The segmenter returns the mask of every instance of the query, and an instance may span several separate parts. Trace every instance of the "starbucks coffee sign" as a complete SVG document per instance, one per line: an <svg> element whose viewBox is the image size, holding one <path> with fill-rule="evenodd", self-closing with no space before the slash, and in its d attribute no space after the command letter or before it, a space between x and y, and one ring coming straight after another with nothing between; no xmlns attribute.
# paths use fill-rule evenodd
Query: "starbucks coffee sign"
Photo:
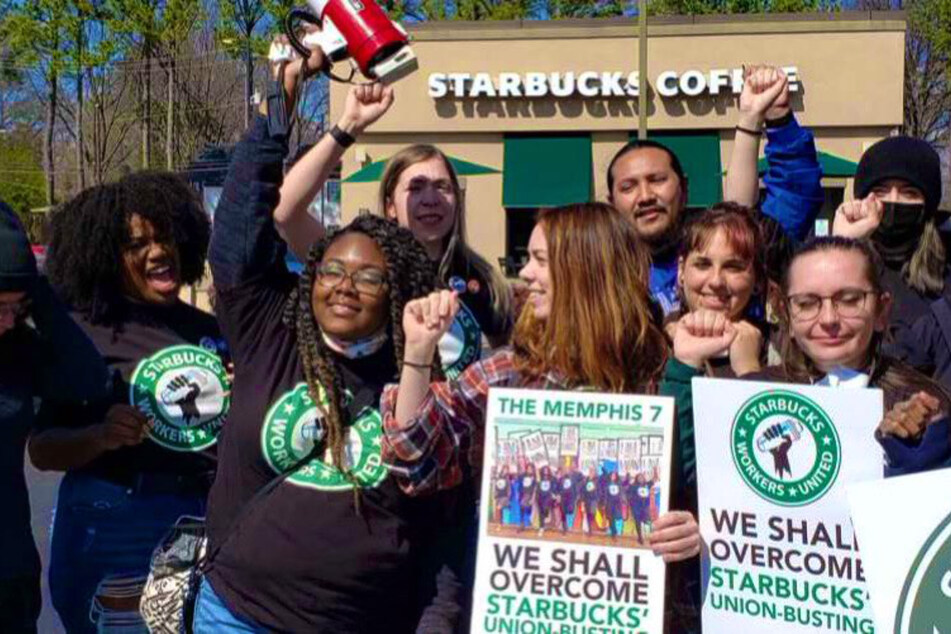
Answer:
<svg viewBox="0 0 951 634"><path fill-rule="evenodd" d="M430 73L428 80L429 96L435 99L454 98L480 99L535 98L549 97L562 98L582 97L587 98L625 98L638 97L639 73L613 70L605 71L588 70L560 72L503 72L495 74L485 72L465 73ZM712 96L728 94L739 95L743 85L743 68L709 69L666 70L658 74L650 84L661 98ZM800 82L797 66L784 66L783 70L789 78L789 89L794 92L799 90Z"/></svg>

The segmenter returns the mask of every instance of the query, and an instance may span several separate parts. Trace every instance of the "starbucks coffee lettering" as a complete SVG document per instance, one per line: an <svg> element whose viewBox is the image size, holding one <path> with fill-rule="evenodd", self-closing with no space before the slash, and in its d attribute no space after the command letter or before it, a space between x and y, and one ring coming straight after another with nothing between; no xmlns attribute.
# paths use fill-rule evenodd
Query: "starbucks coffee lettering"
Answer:
<svg viewBox="0 0 951 634"><path fill-rule="evenodd" d="M435 99L451 98L490 99L555 97L560 98L578 97L589 98L629 98L638 96L638 72L585 70L561 72L503 72L495 75L486 72L466 73L431 73L428 78L428 95ZM666 70L658 74L652 85L657 93L663 98L728 95L738 95L742 90L743 68L702 70L690 69L684 71ZM798 67L786 65L783 69L789 78L791 91L798 91L800 87Z"/></svg>

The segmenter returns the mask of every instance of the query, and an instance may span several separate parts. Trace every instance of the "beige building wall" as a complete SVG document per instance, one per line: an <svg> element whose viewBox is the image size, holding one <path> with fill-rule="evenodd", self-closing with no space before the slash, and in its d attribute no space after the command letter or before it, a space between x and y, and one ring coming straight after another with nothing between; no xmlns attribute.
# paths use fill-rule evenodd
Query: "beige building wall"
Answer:
<svg viewBox="0 0 951 634"><path fill-rule="evenodd" d="M410 28L420 70L396 84L396 103L388 114L363 135L343 159L342 172L344 179L371 162L383 160L411 143L433 143L450 155L499 170L498 174L466 177L465 182L469 239L473 247L494 263L506 252L505 215L502 203L503 134L511 132L591 132L595 200L606 200L605 172L610 159L637 126L637 98L551 98L521 99L430 97L429 80L431 73L569 72L595 71L628 73L638 68L634 20L591 21L466 23L432 23ZM797 67L802 89L793 94L793 107L799 121L813 130L819 149L855 161L869 144L894 132L902 122L903 74L905 23L894 14L863 13L833 16L763 16L727 22L723 18L658 20L650 28L648 81L652 86L661 71L729 69L756 61ZM662 98L652 88L648 101L650 130L718 131L723 170L728 167L738 113L733 95ZM348 221L363 210L377 212L377 183L345 184L342 189L343 221ZM341 113L347 87L331 83L331 118ZM824 184L843 185L842 178Z"/></svg>

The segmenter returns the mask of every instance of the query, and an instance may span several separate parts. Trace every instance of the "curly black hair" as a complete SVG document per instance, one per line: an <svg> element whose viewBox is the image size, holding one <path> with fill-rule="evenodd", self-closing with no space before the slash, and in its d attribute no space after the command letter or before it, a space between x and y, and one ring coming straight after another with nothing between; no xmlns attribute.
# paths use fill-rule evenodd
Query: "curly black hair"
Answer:
<svg viewBox="0 0 951 634"><path fill-rule="evenodd" d="M88 188L51 214L47 271L49 278L65 300L95 323L120 324L124 319L128 303L122 290L123 252L130 239L130 219L134 213L151 223L157 235L168 240L176 246L179 256L181 282L192 285L203 277L211 227L209 219L197 194L182 177L166 172L144 171L129 175L116 182Z"/></svg>
<svg viewBox="0 0 951 634"><path fill-rule="evenodd" d="M297 334L297 343L311 399L319 406L325 400L320 398L321 387L326 392L327 410L322 412L327 428L324 441L330 449L335 464L354 485L355 503L359 514L360 505L359 490L354 476L345 465L346 428L350 422L343 404L345 389L335 359L320 333L320 329L314 317L311 299L317 268L329 246L338 238L349 233L360 233L372 239L384 254L390 314L386 328L392 343L395 367L401 372L404 349L402 321L405 306L410 300L428 295L437 287L436 269L425 250L410 231L391 221L372 215L360 216L347 226L330 233L312 246L303 272L285 307L284 320ZM438 352L433 361L432 373L437 380L443 378Z"/></svg>

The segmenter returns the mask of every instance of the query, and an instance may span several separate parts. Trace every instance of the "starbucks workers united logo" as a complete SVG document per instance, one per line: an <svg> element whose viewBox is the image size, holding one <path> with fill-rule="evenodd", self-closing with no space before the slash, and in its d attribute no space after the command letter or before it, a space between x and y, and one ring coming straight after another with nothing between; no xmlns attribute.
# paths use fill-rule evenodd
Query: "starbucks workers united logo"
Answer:
<svg viewBox="0 0 951 634"><path fill-rule="evenodd" d="M439 349L440 357L446 377L450 379L456 378L471 364L481 358L482 344L482 332L478 322L470 310L464 303L460 302L457 314L449 330L439 341Z"/></svg>
<svg viewBox="0 0 951 634"><path fill-rule="evenodd" d="M217 354L201 347L190 345L179 345L163 349L140 362L133 373L130 382L130 403L146 415L151 423L149 433L151 440L165 448L177 451L200 451L215 443L230 403L230 383L220 358Z"/></svg>
<svg viewBox="0 0 951 634"><path fill-rule="evenodd" d="M832 486L839 472L841 456L840 440L831 418L813 401L797 393L776 390L757 394L742 405L734 419L731 431L731 445L733 460L742 478L755 493L766 500L782 506L803 506L819 500Z"/></svg>
<svg viewBox="0 0 951 634"><path fill-rule="evenodd" d="M268 411L262 431L262 450L266 461L275 473L284 473L305 457L323 437L324 427L320 420L320 411L311 398L305 383L299 383L294 389L284 394ZM367 407L347 430L348 438L344 458L353 478L359 486L366 488L377 487L385 478L388 471L382 461L382 420L379 412ZM354 482L334 464L331 452L328 447L320 458L314 458L286 479L293 484L328 491L352 490ZM326 405L326 395L321 389L320 399Z"/></svg>
<svg viewBox="0 0 951 634"><path fill-rule="evenodd" d="M942 521L925 542L910 568L900 596L894 623L894 634L948 634L951 630L951 514Z"/></svg>

